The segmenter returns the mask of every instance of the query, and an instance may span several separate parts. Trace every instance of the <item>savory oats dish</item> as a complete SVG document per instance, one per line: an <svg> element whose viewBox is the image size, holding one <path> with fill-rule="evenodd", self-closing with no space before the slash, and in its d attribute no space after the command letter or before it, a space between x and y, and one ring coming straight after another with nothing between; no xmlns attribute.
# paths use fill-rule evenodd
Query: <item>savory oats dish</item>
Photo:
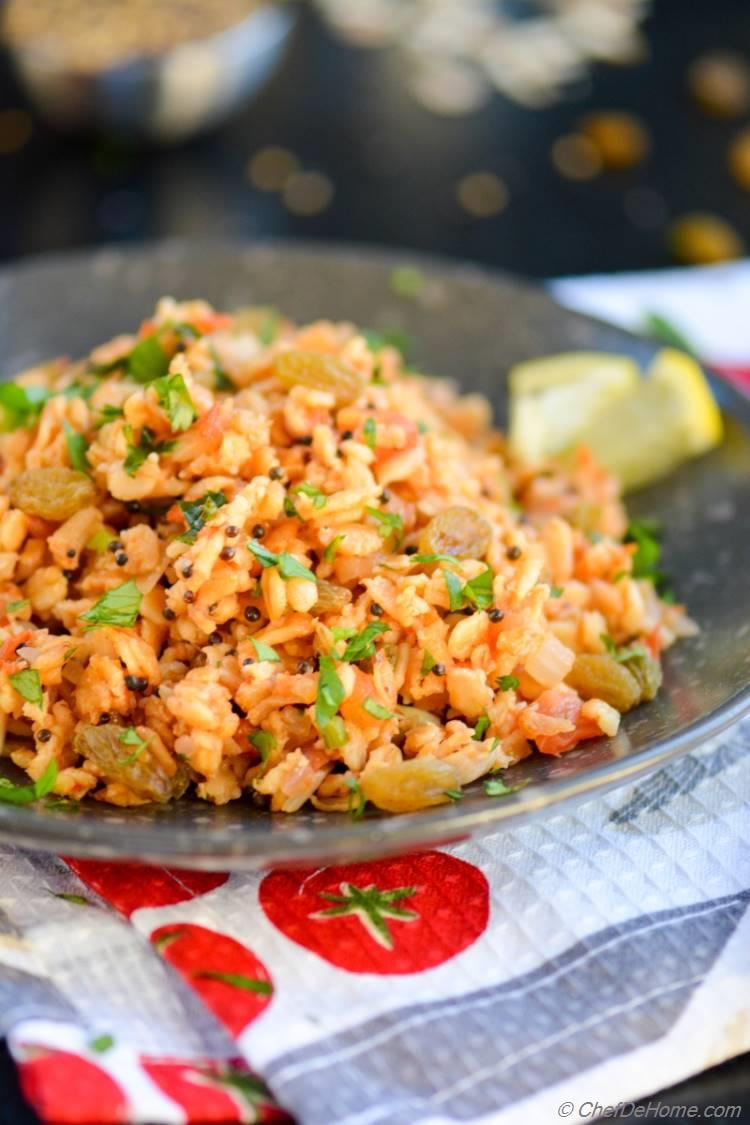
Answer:
<svg viewBox="0 0 750 1125"><path fill-rule="evenodd" d="M52 360L0 386L0 752L29 775L29 785L0 781L0 799L23 803L47 793L126 806L177 799L189 791L217 805L247 796L270 809L292 813L308 802L320 810L361 812L366 803L397 813L460 799L463 787L483 776L490 796L512 791L500 772L534 751L557 756L586 739L615 735L622 715L659 691L663 650L696 627L661 585L658 543L647 526L628 526L616 479L582 446L549 460L521 461L491 424L489 403L410 369L385 336L324 320L300 328L267 308L220 314L205 302L164 299L137 332L102 343L84 361Z"/></svg>

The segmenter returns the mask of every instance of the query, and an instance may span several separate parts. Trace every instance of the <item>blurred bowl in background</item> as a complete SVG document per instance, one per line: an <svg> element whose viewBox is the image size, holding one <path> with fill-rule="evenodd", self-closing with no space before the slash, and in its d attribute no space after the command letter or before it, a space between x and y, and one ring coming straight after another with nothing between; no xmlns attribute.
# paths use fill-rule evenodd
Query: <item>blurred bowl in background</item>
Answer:
<svg viewBox="0 0 750 1125"><path fill-rule="evenodd" d="M67 58L64 51L54 48L51 41L21 40L6 35L6 42L21 82L36 108L50 123L65 130L98 129L161 142L178 142L217 124L260 89L281 62L297 13L292 3L262 2L241 20L215 32L168 45L159 50L114 61L108 65L84 67Z"/></svg>

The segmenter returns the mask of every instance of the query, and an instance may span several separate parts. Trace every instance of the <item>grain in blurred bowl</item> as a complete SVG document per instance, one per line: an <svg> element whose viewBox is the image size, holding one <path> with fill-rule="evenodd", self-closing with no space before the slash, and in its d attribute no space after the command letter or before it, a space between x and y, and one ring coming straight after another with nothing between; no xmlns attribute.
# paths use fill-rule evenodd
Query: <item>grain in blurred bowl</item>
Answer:
<svg viewBox="0 0 750 1125"><path fill-rule="evenodd" d="M37 108L53 124L66 129L96 128L159 141L178 141L216 124L260 88L280 62L294 21L294 6L269 0L135 0L8 0L2 12L3 35L21 81Z"/></svg>

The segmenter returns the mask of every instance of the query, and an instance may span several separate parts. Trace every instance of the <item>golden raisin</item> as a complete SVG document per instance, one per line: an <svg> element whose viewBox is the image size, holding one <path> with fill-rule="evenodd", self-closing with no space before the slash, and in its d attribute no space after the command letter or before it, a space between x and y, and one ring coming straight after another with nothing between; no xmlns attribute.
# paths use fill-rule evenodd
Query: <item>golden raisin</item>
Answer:
<svg viewBox="0 0 750 1125"><path fill-rule="evenodd" d="M183 795L189 783L189 777L186 767L181 763L175 761L174 770L170 773L156 756L151 754L147 746L133 753L132 747L122 741L125 729L113 723L108 723L97 726L83 725L74 738L73 745L75 751L94 764L105 782L113 782L123 784L137 796L149 801L163 803Z"/></svg>
<svg viewBox="0 0 750 1125"><path fill-rule="evenodd" d="M324 579L317 579L318 597L310 612L317 616L330 612L340 612L345 606L351 602L352 596L350 591L345 587L334 584Z"/></svg>
<svg viewBox="0 0 750 1125"><path fill-rule="evenodd" d="M614 657L608 654L578 654L566 681L584 699L596 698L604 701L622 713L629 711L641 701L641 689L639 683L623 663L618 662Z"/></svg>
<svg viewBox="0 0 750 1125"><path fill-rule="evenodd" d="M287 389L299 385L333 394L337 406L354 402L364 390L368 380L365 375L339 359L329 355L292 350L288 350L281 353L275 357L273 365L274 374Z"/></svg>
<svg viewBox="0 0 750 1125"><path fill-rule="evenodd" d="M461 787L455 769L446 762L433 758L416 758L395 763L385 763L370 767L360 779L361 789L365 798L377 807L393 813L405 813L448 802L451 798L446 793Z"/></svg>
<svg viewBox="0 0 750 1125"><path fill-rule="evenodd" d="M57 522L66 520L83 508L93 504L95 497L94 483L83 473L64 467L27 470L11 481L8 490L11 505L30 515Z"/></svg>
<svg viewBox="0 0 750 1125"><path fill-rule="evenodd" d="M458 558L483 558L491 542L491 530L489 524L473 510L462 506L452 506L437 514L422 531L419 540L419 552L424 555L443 554Z"/></svg>

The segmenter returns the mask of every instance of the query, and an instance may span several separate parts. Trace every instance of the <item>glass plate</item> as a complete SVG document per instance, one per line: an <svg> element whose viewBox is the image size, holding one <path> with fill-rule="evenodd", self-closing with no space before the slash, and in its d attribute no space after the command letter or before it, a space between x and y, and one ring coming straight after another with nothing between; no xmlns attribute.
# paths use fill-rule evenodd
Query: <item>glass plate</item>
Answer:
<svg viewBox="0 0 750 1125"><path fill-rule="evenodd" d="M124 811L88 802L75 812L46 808L44 802L21 808L0 804L0 840L68 854L162 862L184 867L247 869L269 865L348 860L443 843L495 830L637 777L714 736L750 708L750 403L724 383L714 385L726 415L726 438L721 448L681 469L665 482L632 496L629 507L635 515L656 517L663 523L665 566L703 632L681 643L665 657L665 684L657 700L626 716L618 738L586 743L558 759L536 755L514 768L513 776L529 783L512 797L488 799L479 782L456 804L400 817L370 812L358 823L343 815L304 810L292 816L263 814L243 801L219 808L194 800ZM579 348L619 351L647 362L655 345L561 308L540 291L507 277L404 253L271 243L249 246L171 243L127 249L108 249L23 262L0 271L0 336L7 375L53 354L83 355L91 346L140 322L160 295L207 298L223 308L272 303L302 322L316 317L350 318L362 326L407 332L413 339L417 363L423 370L454 377L465 390L479 391L491 398L501 425L505 420L505 374L510 364L535 355ZM426 280L416 298L397 296L389 283L395 265L418 264ZM20 776L6 760L0 767L17 781Z"/></svg>

